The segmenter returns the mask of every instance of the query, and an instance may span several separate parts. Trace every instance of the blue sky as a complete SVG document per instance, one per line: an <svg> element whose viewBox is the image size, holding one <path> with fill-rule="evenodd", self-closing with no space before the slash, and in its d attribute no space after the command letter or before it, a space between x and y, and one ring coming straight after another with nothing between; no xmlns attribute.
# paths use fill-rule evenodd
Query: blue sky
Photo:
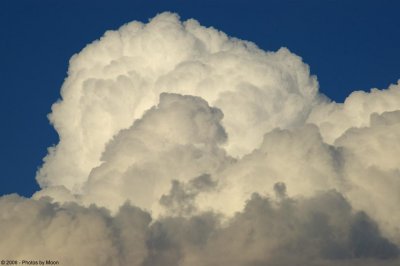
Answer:
<svg viewBox="0 0 400 266"><path fill-rule="evenodd" d="M395 83L400 77L400 20L398 19L399 1L328 1L303 1L297 0L287 1L160 1L61 1L49 0L31 1L5 0L0 2L0 48L2 52L0 67L2 94L0 101L2 128L1 133L1 164L0 195L15 192L28 197L38 189L34 178L36 169L40 166L47 147L57 143L57 135L49 124L46 116L50 111L51 104L59 98L59 91L66 74L69 58L87 44L100 37L106 30L115 29L123 24L133 20L146 21L158 13L165 11L178 12L182 19L195 18L203 25L217 28L232 36L254 42L264 50L274 50L284 46L303 58L310 66L312 74L317 75L320 85L320 90L335 101L342 101L353 90L368 90L372 87L385 88L391 83Z"/></svg>

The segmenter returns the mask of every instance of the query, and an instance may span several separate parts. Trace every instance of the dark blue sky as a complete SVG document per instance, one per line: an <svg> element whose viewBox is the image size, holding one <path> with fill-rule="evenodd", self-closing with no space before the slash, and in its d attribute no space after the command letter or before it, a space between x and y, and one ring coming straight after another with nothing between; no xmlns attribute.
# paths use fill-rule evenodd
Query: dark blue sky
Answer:
<svg viewBox="0 0 400 266"><path fill-rule="evenodd" d="M146 21L158 13L165 11L178 12L182 19L195 18L203 25L215 27L232 36L255 42L260 47L266 50L275 50L284 45L310 65L312 73L318 75L321 91L336 101L342 101L351 91L362 89L367 90L372 87L384 88L400 79L400 1L322 0L311 0L209 1L171 0L115 1L39 0L35 1L1 0L0 5L0 47L1 51L0 68L1 92L0 102L2 126L0 132L1 148L0 157L0 195L15 192L29 197L38 188L34 179L35 173L47 151L47 147L57 143L57 136L45 117L50 111L51 104L58 99L60 87L66 75L69 58L90 42L98 38L108 29L116 29L124 23L134 20Z"/></svg>

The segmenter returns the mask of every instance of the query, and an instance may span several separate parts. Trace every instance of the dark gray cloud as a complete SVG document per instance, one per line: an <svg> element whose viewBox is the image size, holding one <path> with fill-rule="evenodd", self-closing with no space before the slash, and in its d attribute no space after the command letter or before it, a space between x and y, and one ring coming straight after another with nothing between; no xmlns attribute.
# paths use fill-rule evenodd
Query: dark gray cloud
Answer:
<svg viewBox="0 0 400 266"><path fill-rule="evenodd" d="M243 210L230 218L214 212L204 212L187 216L188 201L199 191L216 186L209 176L205 175L196 178L185 184L174 181L169 195L160 198L165 206L176 208L176 204L183 204L182 215L166 216L154 220L149 213L128 204L123 205L115 216L111 215L106 209L93 206L86 208L73 204L60 205L44 199L37 201L12 195L1 198L0 207L4 212L0 220L0 226L4 231L0 244L3 256L17 258L46 258L50 255L68 265L124 265L158 266L189 265L193 266L218 265L242 266L253 265L359 265L393 265L400 262L398 247L382 235L378 226L366 213L354 210L346 199L336 191L326 191L309 198L301 198L282 197L283 183L276 184L275 191L279 190L278 199L255 194L248 200ZM36 248L22 250L19 246Z"/></svg>
<svg viewBox="0 0 400 266"><path fill-rule="evenodd" d="M195 204L195 200L197 195L202 192L207 192L214 189L217 185L217 182L212 180L210 174L203 174L191 180L186 184L176 180L172 180L172 186L168 195L163 195L160 199L160 204L165 207L170 215L177 215L181 216L188 215L192 215L197 209Z"/></svg>

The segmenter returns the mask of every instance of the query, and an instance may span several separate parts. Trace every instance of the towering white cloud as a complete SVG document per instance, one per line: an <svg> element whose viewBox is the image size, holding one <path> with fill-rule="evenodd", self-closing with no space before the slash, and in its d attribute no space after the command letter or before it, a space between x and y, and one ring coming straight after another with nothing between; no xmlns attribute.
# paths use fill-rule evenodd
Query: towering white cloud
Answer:
<svg viewBox="0 0 400 266"><path fill-rule="evenodd" d="M117 31L109 31L99 40L89 45L71 59L68 76L63 85L61 93L62 100L53 105L50 119L59 134L60 140L59 144L51 150L38 174L37 179L42 187L62 185L73 192L80 193L92 169L101 164L101 155L108 141L122 129L126 129L148 109L157 104L160 93L170 92L200 96L211 104L221 109L224 114L223 124L229 136L226 148L232 155L243 155L259 145L265 132L277 127L285 128L304 123L317 97L317 83L315 77L310 77L308 66L301 59L284 48L275 53L261 51L254 44L229 37L215 29L202 27L194 19L181 23L176 14L164 13L152 19L148 24L133 22L123 26Z"/></svg>
<svg viewBox="0 0 400 266"><path fill-rule="evenodd" d="M60 136L60 144L50 149L36 177L41 187L31 200L12 195L0 197L0 229L5 232L0 240L0 258L21 259L52 259L61 261L63 265L188 265L192 266L225 265L399 265L400 217L397 210L400 203L400 85L391 85L388 89L352 93L343 104L332 102L318 92L318 84L301 58L282 48L276 52L264 52L252 43L229 37L215 29L202 27L195 19L181 22L176 14L162 13L148 23L132 22L115 31L108 32L99 40L89 45L71 59L68 76L62 87L62 99L53 105L50 119Z"/></svg>

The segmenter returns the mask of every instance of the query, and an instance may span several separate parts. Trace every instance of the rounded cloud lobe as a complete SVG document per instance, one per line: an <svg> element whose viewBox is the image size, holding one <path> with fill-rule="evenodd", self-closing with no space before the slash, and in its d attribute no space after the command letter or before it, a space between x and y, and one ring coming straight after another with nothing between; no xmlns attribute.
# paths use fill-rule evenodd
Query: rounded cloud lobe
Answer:
<svg viewBox="0 0 400 266"><path fill-rule="evenodd" d="M62 185L75 193L80 193L92 169L101 163L101 155L110 139L120 131L131 126L134 120L141 118L145 111L158 103L160 93L165 92L199 96L224 113L223 125L229 137L225 149L235 156L240 156L249 152L260 144L264 133L276 127L287 128L304 122L313 105L317 102L317 83L315 77L310 77L308 66L302 63L301 59L284 48L275 53L264 52L251 43L230 38L223 33L211 28L204 28L192 19L182 23L175 14L164 13L154 18L147 24L133 22L123 26L117 31L109 31L99 40L89 45L71 59L68 76L61 90L62 100L53 105L50 119L60 136L60 143L51 150L38 174L37 179L42 187Z"/></svg>
<svg viewBox="0 0 400 266"><path fill-rule="evenodd" d="M392 85L387 89L352 93L343 104L332 102L319 92L316 77L310 75L309 68L298 56L283 48L275 52L265 52L252 43L229 37L216 29L202 27L195 19L181 22L176 14L162 13L146 23L132 22L115 31L106 32L101 39L90 44L71 59L68 74L61 91L62 99L53 105L49 119L59 134L60 142L51 148L36 176L41 188L30 200L9 194L0 198L0 226L5 233L0 242L0 254L11 259L55 259L66 265L368 265L399 265L400 217L398 213L400 181L400 84Z"/></svg>

